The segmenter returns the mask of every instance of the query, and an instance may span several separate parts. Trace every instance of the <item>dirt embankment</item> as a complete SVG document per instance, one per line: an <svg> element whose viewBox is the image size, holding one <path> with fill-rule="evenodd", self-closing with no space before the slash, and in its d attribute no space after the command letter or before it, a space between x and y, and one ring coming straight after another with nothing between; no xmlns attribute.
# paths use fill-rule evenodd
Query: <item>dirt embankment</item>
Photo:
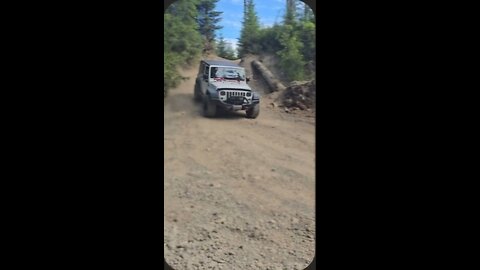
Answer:
<svg viewBox="0 0 480 270"><path fill-rule="evenodd" d="M264 97L271 109L276 111L279 113L288 113L310 118L315 118L316 102L316 80L299 82L299 81L290 82L285 80L285 75L278 67L278 59L274 55L268 54L263 55L247 55L239 62L247 71L253 79L251 84L254 89L264 89ZM274 77L273 81L278 81L283 85L280 87L276 87L275 90L281 90L272 92L271 84L267 83L260 73L252 64L255 61L260 61L269 71ZM284 90L283 86L287 86Z"/></svg>
<svg viewBox="0 0 480 270"><path fill-rule="evenodd" d="M192 101L197 65L181 72L190 78L171 91L164 103L164 172L164 248L166 262L176 269L304 269L314 257L315 220L315 118L286 113L270 106L272 100L262 82L254 74L251 86L262 94L260 117L256 119L245 119L245 112L225 113L213 119L202 117L201 105Z"/></svg>

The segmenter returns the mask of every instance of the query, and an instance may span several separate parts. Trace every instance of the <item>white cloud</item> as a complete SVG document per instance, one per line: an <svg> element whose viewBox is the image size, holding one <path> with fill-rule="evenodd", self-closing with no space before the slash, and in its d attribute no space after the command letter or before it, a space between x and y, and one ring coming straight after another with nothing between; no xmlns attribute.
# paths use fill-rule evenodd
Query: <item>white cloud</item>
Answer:
<svg viewBox="0 0 480 270"><path fill-rule="evenodd" d="M262 28L269 28L273 26L274 24L274 22L273 21L269 21L267 22L262 22L261 25Z"/></svg>
<svg viewBox="0 0 480 270"><path fill-rule="evenodd" d="M263 27L271 27L273 26L275 22L279 22L281 19L282 18L277 18L270 16L266 16L264 17L260 17L260 25Z"/></svg>
<svg viewBox="0 0 480 270"><path fill-rule="evenodd" d="M238 46L238 41L237 39L229 38L224 38L225 42L230 44L235 51L237 50Z"/></svg>

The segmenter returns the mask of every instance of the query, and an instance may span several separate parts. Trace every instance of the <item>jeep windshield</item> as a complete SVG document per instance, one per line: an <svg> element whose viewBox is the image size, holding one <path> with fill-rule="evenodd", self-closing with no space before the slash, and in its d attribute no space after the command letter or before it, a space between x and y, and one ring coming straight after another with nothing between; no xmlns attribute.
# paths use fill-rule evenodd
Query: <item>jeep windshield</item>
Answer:
<svg viewBox="0 0 480 270"><path fill-rule="evenodd" d="M226 67L212 67L211 72L211 78L218 79L230 80L234 80L245 81L246 78L244 69L242 68Z"/></svg>

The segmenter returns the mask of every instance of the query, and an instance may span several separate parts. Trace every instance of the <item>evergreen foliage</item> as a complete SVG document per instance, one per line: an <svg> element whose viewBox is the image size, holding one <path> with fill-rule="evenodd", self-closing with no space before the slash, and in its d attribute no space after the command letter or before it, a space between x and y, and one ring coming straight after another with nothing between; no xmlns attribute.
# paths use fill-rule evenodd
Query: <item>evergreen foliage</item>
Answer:
<svg viewBox="0 0 480 270"><path fill-rule="evenodd" d="M305 64L304 57L300 52L303 46L299 40L293 26L289 25L285 25L284 30L279 37L280 42L283 47L284 48L277 53L280 57L280 64L286 75L288 80L304 80L304 68Z"/></svg>
<svg viewBox="0 0 480 270"><path fill-rule="evenodd" d="M272 27L271 27L260 29L257 41L260 46L261 46L261 50L264 52L275 53L283 48L278 38L279 35L282 31L283 27L277 24Z"/></svg>
<svg viewBox="0 0 480 270"><path fill-rule="evenodd" d="M258 16L255 11L255 7L253 1L254 0L245 0L246 9L244 13L244 19L241 31L239 42L239 56L243 56L249 53L257 53L261 50L261 46L258 42L259 33L260 29Z"/></svg>
<svg viewBox="0 0 480 270"><path fill-rule="evenodd" d="M198 26L196 21L197 11L196 4L198 0L178 0L171 4L167 9L164 15L164 96L168 94L168 89L177 86L182 78L178 72L177 67L182 64L191 63L198 56L201 51L201 37L198 31Z"/></svg>
<svg viewBox="0 0 480 270"><path fill-rule="evenodd" d="M197 22L198 22L200 34L203 36L205 42L205 46L208 50L213 49L213 44L215 37L215 31L220 29L223 27L218 24L221 20L220 15L223 13L214 10L216 5L216 3L220 0L200 0L197 6L198 12Z"/></svg>
<svg viewBox="0 0 480 270"><path fill-rule="evenodd" d="M309 6L304 3L303 6L303 13L302 20L305 21L309 21L313 23L315 23L315 17L313 11Z"/></svg>
<svg viewBox="0 0 480 270"><path fill-rule="evenodd" d="M279 68L284 71L288 80L303 80L314 76L315 56L315 20L313 12L307 5L298 0L286 0L286 11L282 23L266 28L259 28L258 21L254 8L253 0L245 0L245 17L239 42L240 48L239 54L242 58L247 53L254 53L264 52L277 54L279 57Z"/></svg>
<svg viewBox="0 0 480 270"><path fill-rule="evenodd" d="M181 66L185 66L193 63L205 49L209 50L215 48L215 31L222 27L218 25L220 19L221 12L214 11L216 3L220 0L176 0L166 10L164 16L164 96L168 94L168 89L178 86L182 79L185 79L178 73L177 69Z"/></svg>
<svg viewBox="0 0 480 270"><path fill-rule="evenodd" d="M226 43L223 37L224 36L220 36L216 50L218 56L219 55L221 58L223 54L224 56L226 52L225 50L226 48Z"/></svg>
<svg viewBox="0 0 480 270"><path fill-rule="evenodd" d="M239 44L238 56L242 57L248 53L257 54L261 52L278 54L280 69L284 70L287 80L301 80L314 76L315 54L315 18L311 9L306 5L298 0L286 0L286 11L282 23L265 28L260 28L259 21L255 8L254 0L244 0L244 17ZM215 31L222 28L219 24L221 12L215 11L216 3L220 0L178 0L169 6L164 15L164 95L166 95L169 89L177 86L183 79L177 71L178 66L192 64L203 51L215 49L218 56L232 60L237 59L235 52L231 44L226 42L222 36L216 41Z"/></svg>
<svg viewBox="0 0 480 270"><path fill-rule="evenodd" d="M300 22L297 32L299 39L303 45L299 52L303 55L305 61L307 61L309 68L307 68L307 75L310 77L314 76L313 72L314 72L313 68L316 62L315 39L315 23L308 19Z"/></svg>
<svg viewBox="0 0 480 270"><path fill-rule="evenodd" d="M286 0L286 11L284 19L284 24L287 25L293 25L295 22L296 8L296 4L295 0Z"/></svg>
<svg viewBox="0 0 480 270"><path fill-rule="evenodd" d="M235 57L235 51L230 43L227 43L222 36L221 36L218 42L217 48L216 49L217 55L221 57L226 59L233 60L237 59L237 57Z"/></svg>
<svg viewBox="0 0 480 270"><path fill-rule="evenodd" d="M221 57L231 60L234 60L239 59L236 56L235 50L234 49L230 43L226 43L225 50L225 54L222 56Z"/></svg>

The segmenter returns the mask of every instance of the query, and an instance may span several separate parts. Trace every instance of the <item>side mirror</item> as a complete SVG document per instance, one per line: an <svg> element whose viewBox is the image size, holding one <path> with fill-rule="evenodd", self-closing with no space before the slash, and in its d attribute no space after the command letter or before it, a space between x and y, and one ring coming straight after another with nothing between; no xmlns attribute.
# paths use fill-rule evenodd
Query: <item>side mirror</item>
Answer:
<svg viewBox="0 0 480 270"><path fill-rule="evenodd" d="M250 77L246 77L246 82L249 82L250 81Z"/></svg>

